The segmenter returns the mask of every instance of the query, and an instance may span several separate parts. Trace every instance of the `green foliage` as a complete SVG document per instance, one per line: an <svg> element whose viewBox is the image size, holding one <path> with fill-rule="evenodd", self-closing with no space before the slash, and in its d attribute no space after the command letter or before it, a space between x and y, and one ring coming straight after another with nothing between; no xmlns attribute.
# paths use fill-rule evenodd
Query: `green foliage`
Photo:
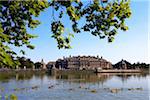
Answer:
<svg viewBox="0 0 150 100"><path fill-rule="evenodd" d="M113 41L118 29L125 31L129 29L128 28L125 24L125 20L131 16L130 1L131 0L97 0L87 1L84 5L83 1L77 0L66 0L68 1L54 0L48 2L44 0L35 0L17 1L10 0L6 1L0 1L0 66L14 67L14 66L19 64L18 60L16 59L17 55L17 53L13 51L10 47L20 47L25 46L30 49L34 49L34 47L30 42L31 39L37 37L33 35L29 33L28 33L26 29L27 27L33 29L37 27L40 23L39 21L34 19L34 17L38 17L41 11L45 9L50 6L52 9L54 13L54 11L60 14L58 15L60 16L55 16L55 17L51 24L52 37L57 41L59 49L64 48L71 48L70 41L71 43L71 37L74 37L74 33L81 33L82 31L88 32L95 36L99 37L100 39L107 38L108 38L108 42L112 42ZM67 15L71 23L73 33L68 32L67 34L66 30L66 25L64 25L63 21L63 17L65 16ZM20 49L20 53L25 54L25 51L21 50ZM80 21L83 24L79 26ZM54 14L53 12L53 16L54 18ZM85 20L84 24L83 20Z"/></svg>
<svg viewBox="0 0 150 100"><path fill-rule="evenodd" d="M108 0L97 0L89 1L85 2L88 4L83 4L83 2L79 0L75 0L61 1L52 0L51 4L50 4L53 9L57 12L59 13L59 18L54 20L51 25L52 26L51 29L53 34L52 37L56 39L58 43L58 47L61 48L70 48L70 40L66 42L66 36L64 36L64 34L65 26L61 20L63 17L63 15L68 16L70 21L71 21L72 29L74 33L80 33L83 31L88 32L95 36L97 36L101 39L106 38L108 38L108 42L112 42L119 29L124 31L128 30L128 28L125 24L125 20L131 16L130 1L131 0L110 0L108 3ZM82 24L82 25L80 28L78 27L81 20ZM85 23L82 22L84 18L85 22Z"/></svg>
<svg viewBox="0 0 150 100"><path fill-rule="evenodd" d="M10 100L18 100L18 98L15 94L11 94L10 96Z"/></svg>
<svg viewBox="0 0 150 100"><path fill-rule="evenodd" d="M25 65L27 67L25 68L29 68L32 69L34 65L33 61L29 60L31 59L27 59L24 57L17 57L17 61L18 60L20 64L19 66L22 70L23 69Z"/></svg>
<svg viewBox="0 0 150 100"><path fill-rule="evenodd" d="M17 55L14 51L9 48L13 46L18 47L25 46L30 49L34 49L34 46L30 44L30 39L37 37L33 35L28 33L26 29L28 27L33 29L37 27L40 23L38 20L34 20L33 17L38 17L41 11L48 7L48 2L47 2L43 0L42 1L38 0L39 1L35 0L17 1L13 0L11 1L9 0L7 1L3 0L5 1L0 1L0 66L7 67L14 67L20 63L16 60L15 59ZM23 54L25 54L25 51L21 50L19 51Z"/></svg>
<svg viewBox="0 0 150 100"><path fill-rule="evenodd" d="M138 63L134 63L132 66L135 68L142 69L149 69L150 68L150 64L142 63L136 62Z"/></svg>
<svg viewBox="0 0 150 100"><path fill-rule="evenodd" d="M5 95L5 100L9 100L9 96L7 95Z"/></svg>
<svg viewBox="0 0 150 100"><path fill-rule="evenodd" d="M58 44L58 47L59 49L65 47L66 48L70 48L70 43L69 45L70 41L70 37L73 37L73 34L70 33L68 37L62 37L62 35L64 32L64 25L59 21L54 21L56 22L52 22L51 25L52 32L56 34L53 34L52 37L56 39Z"/></svg>

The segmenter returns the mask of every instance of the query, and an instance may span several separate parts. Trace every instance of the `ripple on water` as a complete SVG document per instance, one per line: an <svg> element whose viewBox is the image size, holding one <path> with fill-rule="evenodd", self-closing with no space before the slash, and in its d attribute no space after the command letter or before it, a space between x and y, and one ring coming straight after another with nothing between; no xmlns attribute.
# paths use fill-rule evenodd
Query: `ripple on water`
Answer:
<svg viewBox="0 0 150 100"><path fill-rule="evenodd" d="M0 93L3 97L7 94L8 95L14 93L18 96L19 100L149 100L148 95L149 97L148 90L148 81L149 75L147 76L134 75L134 77L131 75L118 75L120 76L115 75L111 75L107 74L108 75L84 74L86 73L82 74L65 74L65 78L63 80L63 75L58 75L60 74L54 75L46 75L48 74L40 75L35 75L29 74L30 76L25 75L26 78L19 80L17 78L17 80L12 76L9 81L5 82L0 81ZM111 89L119 89L119 91L117 92L111 92ZM131 87L132 88L134 89L132 91ZM135 88L140 88L138 89Z"/></svg>

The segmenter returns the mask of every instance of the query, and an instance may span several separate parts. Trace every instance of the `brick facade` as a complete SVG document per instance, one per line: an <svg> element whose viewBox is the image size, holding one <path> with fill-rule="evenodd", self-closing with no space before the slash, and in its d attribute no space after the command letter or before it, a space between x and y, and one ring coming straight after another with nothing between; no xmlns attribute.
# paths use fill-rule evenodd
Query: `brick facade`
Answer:
<svg viewBox="0 0 150 100"><path fill-rule="evenodd" d="M93 56L75 56L71 57L72 56L65 58L65 57L62 59L58 59L56 62L56 68L61 68L76 69L82 69L80 70L85 69L93 69L97 68L108 69L112 69L112 64L108 61L102 58L103 57L99 58L97 55L97 57Z"/></svg>

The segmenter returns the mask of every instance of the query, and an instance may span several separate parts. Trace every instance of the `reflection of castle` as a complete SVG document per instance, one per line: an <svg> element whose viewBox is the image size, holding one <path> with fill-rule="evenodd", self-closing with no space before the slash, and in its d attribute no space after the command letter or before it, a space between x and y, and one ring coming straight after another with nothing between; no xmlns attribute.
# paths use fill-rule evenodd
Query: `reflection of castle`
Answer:
<svg viewBox="0 0 150 100"><path fill-rule="evenodd" d="M97 57L93 56L75 56L71 57L72 56L65 58L65 57L62 59L58 59L56 62L55 67L61 69L82 69L80 70L87 69L92 69L99 68L106 69L110 69L112 68L112 64L108 61L102 58L103 57L99 58L97 55ZM50 65L50 62L49 63Z"/></svg>
<svg viewBox="0 0 150 100"><path fill-rule="evenodd" d="M107 81L109 79L113 77L110 75L101 74L87 73L89 74L85 73L81 73L83 72L76 74L71 74L74 72L70 73L66 73L68 74L64 73L53 73L52 75L54 79L64 79L71 80L68 82L72 83L71 82L75 83L73 82L77 83L75 82L79 83L77 82L81 83L84 82L84 83L88 82L92 82L103 83Z"/></svg>

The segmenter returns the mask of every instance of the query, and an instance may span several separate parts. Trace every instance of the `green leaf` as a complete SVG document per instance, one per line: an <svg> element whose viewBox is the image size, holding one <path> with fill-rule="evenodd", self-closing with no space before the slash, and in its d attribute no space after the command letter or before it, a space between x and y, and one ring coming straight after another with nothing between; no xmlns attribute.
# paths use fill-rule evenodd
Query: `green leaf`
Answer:
<svg viewBox="0 0 150 100"><path fill-rule="evenodd" d="M21 52L24 56L25 55L25 51L24 50L20 50L20 54Z"/></svg>
<svg viewBox="0 0 150 100"><path fill-rule="evenodd" d="M27 45L27 48L33 49L36 48L32 45Z"/></svg>

